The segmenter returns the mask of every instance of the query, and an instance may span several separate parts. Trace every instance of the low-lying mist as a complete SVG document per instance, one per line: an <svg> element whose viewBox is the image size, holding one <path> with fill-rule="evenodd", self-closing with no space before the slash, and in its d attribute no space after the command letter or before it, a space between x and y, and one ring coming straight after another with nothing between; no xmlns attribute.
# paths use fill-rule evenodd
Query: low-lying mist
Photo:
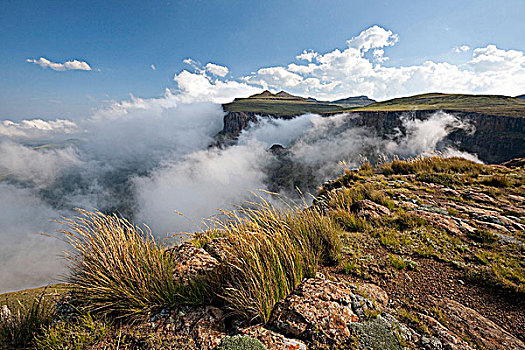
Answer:
<svg viewBox="0 0 525 350"><path fill-rule="evenodd" d="M469 127L450 114L437 113L425 120L404 119L405 133L395 129L391 135L375 135L371 129L353 127L347 115L324 117L308 114L290 120L263 118L241 133L235 145L226 147L214 147L214 136L222 129L224 114L220 105L211 103L185 103L170 94L163 98L143 100L134 98L98 111L85 120L24 121L16 123L4 120L0 126L0 292L35 286L59 280L66 270L57 256L66 248L54 233L60 226L51 220L64 216L74 215L73 208L98 209L109 212L117 211L139 224L147 224L159 238L181 231L194 232L201 224L202 219L217 214L217 208L230 208L253 198L252 191L271 190L292 198L297 194L296 187L304 193L315 193L315 188L328 179L341 174L343 161L350 167L355 167L366 160L373 162L395 156L405 157L432 153L438 150L451 155L460 155L457 151L442 142L451 131ZM175 210L183 213L185 217L175 214Z"/></svg>

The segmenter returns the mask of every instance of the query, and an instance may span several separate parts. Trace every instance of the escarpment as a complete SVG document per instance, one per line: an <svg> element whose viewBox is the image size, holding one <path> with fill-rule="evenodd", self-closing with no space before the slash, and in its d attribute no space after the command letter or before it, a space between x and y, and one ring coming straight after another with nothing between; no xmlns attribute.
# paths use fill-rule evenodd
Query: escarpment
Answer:
<svg viewBox="0 0 525 350"><path fill-rule="evenodd" d="M501 163L511 159L525 157L525 117L494 115L482 113L451 110L442 110L443 112L454 115L460 122L465 124L465 128L453 130L445 137L442 143L451 146L460 151L476 154L483 161L489 163ZM365 127L378 136L384 138L390 138L406 134L406 120L426 120L441 110L423 110L421 111L368 111L348 112L345 122L348 127ZM234 138L238 136L242 130L246 129L251 123L256 124L260 118L290 119L299 115L274 115L251 112L227 112L224 118L224 127L221 134ZM335 113L319 113L324 117L330 117Z"/></svg>

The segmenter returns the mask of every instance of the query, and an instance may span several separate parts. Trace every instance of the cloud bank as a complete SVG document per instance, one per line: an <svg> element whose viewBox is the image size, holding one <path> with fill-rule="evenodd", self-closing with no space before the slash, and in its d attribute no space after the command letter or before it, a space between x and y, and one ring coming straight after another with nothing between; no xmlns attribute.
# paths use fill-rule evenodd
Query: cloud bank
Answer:
<svg viewBox="0 0 525 350"><path fill-rule="evenodd" d="M217 208L229 208L251 197L250 191L274 188L276 183L285 183L292 192L295 185L307 189L341 173L340 160L355 167L364 159L375 159L397 155L431 154L438 150L450 155L460 154L441 143L452 130L469 128L452 115L441 113L424 120L416 120L406 117L404 121L405 134L383 138L368 129L354 127L343 114L327 118L311 114L288 120L264 119L241 133L237 145L224 148L213 147L214 137L222 128L224 114L219 103L229 102L236 97L245 97L268 88L324 99L333 99L365 94L376 99L429 91L477 92L516 95L525 92L525 58L521 51L500 49L494 45L464 50L464 56L472 55L462 64L429 61L413 66L388 66L387 50L401 40L395 33L375 25L348 40L345 48L322 53L311 50L301 52L287 65L260 68L250 75L235 80L227 68L210 62L203 65L191 59L184 60L191 67L175 74L176 89L167 89L163 96L147 99L131 96L128 100L116 101L94 112L87 119L25 120L17 122L5 120L0 123L0 240L7 243L0 248L0 291L34 286L55 280L62 269L56 257L65 247L59 241L40 236L39 232L51 233L58 227L49 221L62 215L71 216L73 207L118 211L139 223L149 224L157 235L197 229L201 219L217 214ZM28 62L58 70L89 68L77 60L58 64L42 58ZM267 151L275 143L288 148L282 155ZM186 219L174 214L174 210L182 211ZM283 167L283 157L293 165Z"/></svg>
<svg viewBox="0 0 525 350"><path fill-rule="evenodd" d="M39 59L26 59L26 62L36 64L43 68L51 68L52 70L59 71L76 70L91 71L92 69L90 65L86 62L77 60L67 61L63 63L53 62L44 57L40 57Z"/></svg>
<svg viewBox="0 0 525 350"><path fill-rule="evenodd" d="M375 25L346 41L346 47L322 53L311 50L305 50L294 58L286 65L259 68L252 74L233 80L220 79L229 72L226 66L221 72L210 62L204 68L191 58L184 61L194 68L193 72L185 70L175 75L175 81L183 91L197 99L213 97L215 101L226 101L238 95L249 95L257 89L283 90L304 96L309 96L324 100L332 100L359 95L365 95L378 100L429 92L438 92L519 95L525 91L525 57L523 52L515 50L505 50L491 44L484 47L472 48L467 45L452 48L455 52L464 53L464 61L459 63L439 62L428 60L420 64L404 66L388 65L389 59L387 52L389 48L396 45L401 38L390 30ZM222 99L210 94L211 84L222 89Z"/></svg>

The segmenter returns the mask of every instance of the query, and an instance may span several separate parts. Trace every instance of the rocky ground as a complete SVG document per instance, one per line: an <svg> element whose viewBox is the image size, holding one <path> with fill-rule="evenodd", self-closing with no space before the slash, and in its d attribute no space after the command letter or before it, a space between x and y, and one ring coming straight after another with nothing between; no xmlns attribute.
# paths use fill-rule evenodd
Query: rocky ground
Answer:
<svg viewBox="0 0 525 350"><path fill-rule="evenodd" d="M411 349L525 349L525 169L523 160L516 160L504 166L484 166L462 160L433 158L389 163L376 168L366 165L357 170L348 170L343 177L324 184L314 205L337 222L343 230L341 258L337 262L319 267L317 276L303 280L293 291L274 306L268 321L263 324L255 320L241 320L219 304L181 307L154 314L143 322L116 326L91 326L89 349L123 348L132 349ZM222 262L227 258L218 237L200 248L187 243L168 251L176 262L174 279L187 283L220 270ZM246 347L232 346L236 342L244 343Z"/></svg>

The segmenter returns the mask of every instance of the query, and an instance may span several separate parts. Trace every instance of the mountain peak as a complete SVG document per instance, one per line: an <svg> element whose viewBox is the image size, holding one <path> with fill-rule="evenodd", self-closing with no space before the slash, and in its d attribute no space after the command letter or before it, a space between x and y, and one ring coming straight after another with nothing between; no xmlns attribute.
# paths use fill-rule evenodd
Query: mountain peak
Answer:
<svg viewBox="0 0 525 350"><path fill-rule="evenodd" d="M275 94L268 90L264 90L262 93L256 94L253 95L248 97L248 99L259 99L263 98L268 99L289 99L300 100L304 100L304 98L299 96L295 96L291 94L284 91L281 91Z"/></svg>

